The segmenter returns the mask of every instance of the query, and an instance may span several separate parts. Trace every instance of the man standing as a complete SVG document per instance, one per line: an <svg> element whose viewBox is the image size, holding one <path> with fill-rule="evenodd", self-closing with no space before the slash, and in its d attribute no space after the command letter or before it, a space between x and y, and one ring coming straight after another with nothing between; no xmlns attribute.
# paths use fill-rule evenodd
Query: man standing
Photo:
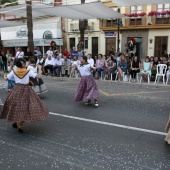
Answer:
<svg viewBox="0 0 170 170"><path fill-rule="evenodd" d="M23 58L24 58L24 53L20 47L18 47L17 52L15 56L16 59Z"/></svg>
<svg viewBox="0 0 170 170"><path fill-rule="evenodd" d="M73 50L71 52L71 59L72 61L75 55L78 59L78 50L77 52L75 47L73 47Z"/></svg>
<svg viewBox="0 0 170 170"><path fill-rule="evenodd" d="M62 60L58 54L55 58L54 56L53 63L53 72L55 76L60 77L60 75L62 64ZM57 75L56 72L56 68L57 70Z"/></svg>
<svg viewBox="0 0 170 170"><path fill-rule="evenodd" d="M29 64L29 60L30 58L34 58L34 57L31 51L30 52L30 48L28 46L27 50L24 55L24 59L26 60L26 66L30 65Z"/></svg>
<svg viewBox="0 0 170 170"><path fill-rule="evenodd" d="M79 49L78 52L78 58L76 59L80 60L80 59L83 55L82 51Z"/></svg>

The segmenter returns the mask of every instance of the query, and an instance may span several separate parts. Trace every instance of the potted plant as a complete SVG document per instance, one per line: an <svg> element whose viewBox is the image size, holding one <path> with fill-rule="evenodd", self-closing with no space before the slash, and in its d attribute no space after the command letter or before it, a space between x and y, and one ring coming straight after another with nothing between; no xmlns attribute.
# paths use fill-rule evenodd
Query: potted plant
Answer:
<svg viewBox="0 0 170 170"><path fill-rule="evenodd" d="M142 13L138 13L138 16L142 17L146 15L146 13L144 12L140 12Z"/></svg>

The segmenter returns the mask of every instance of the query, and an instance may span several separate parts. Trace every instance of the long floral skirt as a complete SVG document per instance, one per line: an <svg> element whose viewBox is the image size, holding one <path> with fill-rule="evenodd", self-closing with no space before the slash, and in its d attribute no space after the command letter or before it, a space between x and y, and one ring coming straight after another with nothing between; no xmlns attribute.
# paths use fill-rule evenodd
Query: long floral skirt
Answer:
<svg viewBox="0 0 170 170"><path fill-rule="evenodd" d="M42 79L40 78L35 78L31 77L30 80L31 83L32 81L33 85L34 86L31 86L35 93L39 94L44 93L48 92L47 91L47 89Z"/></svg>
<svg viewBox="0 0 170 170"><path fill-rule="evenodd" d="M36 94L30 87L26 85L16 84L10 92L7 97L2 110L1 114L1 118L3 119L7 119L8 121L15 122L22 122L20 121L28 122L32 122L39 121L44 119L48 117L49 112L41 100Z"/></svg>
<svg viewBox="0 0 170 170"><path fill-rule="evenodd" d="M87 101L93 99L98 99L99 95L99 93L97 85L92 75L87 76L81 77L81 79L77 88L77 91L75 97L75 101Z"/></svg>

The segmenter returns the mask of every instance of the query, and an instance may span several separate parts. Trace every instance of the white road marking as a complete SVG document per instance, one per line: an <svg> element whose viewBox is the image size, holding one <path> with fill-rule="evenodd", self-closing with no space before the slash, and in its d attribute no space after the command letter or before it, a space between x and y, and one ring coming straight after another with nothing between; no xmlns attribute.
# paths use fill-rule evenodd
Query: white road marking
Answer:
<svg viewBox="0 0 170 170"><path fill-rule="evenodd" d="M49 114L53 115L67 118L72 119L83 121L88 122L99 124L110 126L112 126L126 129L138 131L143 132L154 134L166 136L167 134L167 133L156 131L146 129L133 127L124 125L117 124L106 122L100 121L89 119L78 117L66 115L61 114L57 113L49 112Z"/></svg>

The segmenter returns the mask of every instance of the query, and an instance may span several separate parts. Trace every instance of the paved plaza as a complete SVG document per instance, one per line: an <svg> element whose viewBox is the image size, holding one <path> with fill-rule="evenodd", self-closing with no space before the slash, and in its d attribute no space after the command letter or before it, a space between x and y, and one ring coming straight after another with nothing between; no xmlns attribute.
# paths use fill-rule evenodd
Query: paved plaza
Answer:
<svg viewBox="0 0 170 170"><path fill-rule="evenodd" d="M50 112L49 118L43 121L29 124L24 124L24 133L20 134L12 128L10 123L6 122L5 120L1 120L0 131L0 145L1 149L0 156L0 166L2 170L11 169L15 170L30 169L44 170L54 169L65 170L69 169L76 170L85 169L97 170L101 169L106 170L126 169L143 170L159 170L170 169L170 146L166 145L164 139L166 134L164 130L169 116L169 104L170 90L169 85L164 86L162 85L155 86L153 83L149 85L145 84L131 83L103 81L97 81L100 92L99 108L94 107L94 105L86 106L82 103L78 103L74 102L74 96L77 84L80 79L49 77L42 77L48 89L48 93L42 94L40 97L48 108ZM4 103L7 93L5 88L6 84L1 76L0 81L0 97Z"/></svg>

